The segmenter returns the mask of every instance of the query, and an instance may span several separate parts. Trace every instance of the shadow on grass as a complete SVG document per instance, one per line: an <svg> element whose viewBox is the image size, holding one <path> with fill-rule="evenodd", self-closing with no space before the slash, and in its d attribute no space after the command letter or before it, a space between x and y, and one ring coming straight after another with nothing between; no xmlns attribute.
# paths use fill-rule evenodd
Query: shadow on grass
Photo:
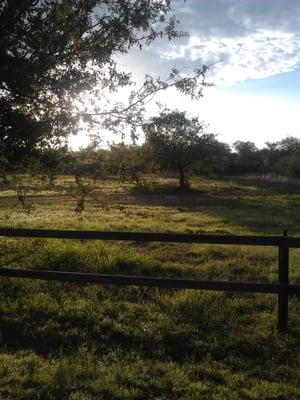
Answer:
<svg viewBox="0 0 300 400"><path fill-rule="evenodd" d="M194 212L201 211L218 218L225 225L229 225L234 226L243 230L249 230L254 233L280 235L284 229L287 229L291 235L300 235L300 205L296 199L287 197L289 194L294 195L300 193L300 186L294 182L273 182L265 180L259 180L255 178L232 178L231 176L230 181L241 186L238 191L235 186L231 191L229 187L222 191L206 190L193 187L183 191L171 184L165 185L158 185L152 190L143 190L133 189L131 193L135 202L140 205L148 205L170 207L178 207L178 211L189 212ZM253 188L252 193L249 189L250 184ZM278 195L284 195L279 198Z"/></svg>
<svg viewBox="0 0 300 400"><path fill-rule="evenodd" d="M300 194L300 181L290 179L270 178L248 177L236 177L232 176L230 177L226 177L222 179L226 182L233 182L243 187L248 186L254 186L258 189L279 194Z"/></svg>
<svg viewBox="0 0 300 400"><path fill-rule="evenodd" d="M140 195L177 195L182 196L191 195L195 195L204 193L208 193L208 191L203 189L193 187L181 188L177 185L171 184L154 184L156 185L135 186L129 189L129 193L135 195L135 194Z"/></svg>
<svg viewBox="0 0 300 400"><path fill-rule="evenodd" d="M281 235L283 230L288 229L290 235L300 235L299 225L300 227L300 215L295 215L294 210L288 208L284 209L279 207L274 207L266 205L257 205L246 202L243 205L242 201L238 208L218 207L212 207L207 210L210 215L221 217L224 224L234 225L234 226L247 229L254 233L265 234Z"/></svg>

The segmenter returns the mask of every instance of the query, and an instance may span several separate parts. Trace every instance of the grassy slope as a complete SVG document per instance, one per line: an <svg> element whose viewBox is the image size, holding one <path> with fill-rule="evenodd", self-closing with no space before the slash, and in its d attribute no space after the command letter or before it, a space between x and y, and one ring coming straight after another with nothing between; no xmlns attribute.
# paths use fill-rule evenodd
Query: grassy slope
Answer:
<svg viewBox="0 0 300 400"><path fill-rule="evenodd" d="M300 399L300 301L293 298L290 303L290 330L286 335L278 334L275 328L277 303L274 295L246 295L188 291L172 291L130 287L78 286L67 284L0 279L0 302L2 345L0 356L0 392L4 399L276 399ZM0 224L6 226L124 230L280 234L283 228L290 228L292 233L300 236L300 191L296 185L271 185L261 182L216 182L195 180L192 191L185 195L176 193L172 188L173 181L165 181L154 194L146 196L132 194L126 200L127 204L115 201L88 202L87 210L79 218L74 212L74 199L35 200L35 209L29 216L12 200L0 200ZM2 239L0 243L0 266L146 275L216 279L234 279L275 282L277 278L277 256L275 249L229 246L164 244L80 242L49 240ZM300 251L292 250L291 255L291 281L300 282ZM121 191L114 182L107 182L101 192ZM7 190L4 195L13 194Z"/></svg>

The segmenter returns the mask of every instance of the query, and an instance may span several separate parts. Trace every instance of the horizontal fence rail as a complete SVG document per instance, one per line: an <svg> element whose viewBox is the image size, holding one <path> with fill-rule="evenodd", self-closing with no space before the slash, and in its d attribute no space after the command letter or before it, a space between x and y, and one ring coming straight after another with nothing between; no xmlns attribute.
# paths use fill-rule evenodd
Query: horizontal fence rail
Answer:
<svg viewBox="0 0 300 400"><path fill-rule="evenodd" d="M149 287L164 288L187 289L218 291L243 292L260 293L279 294L282 288L280 284L257 283L249 282L241 282L237 281L233 282L219 281L196 280L165 278L160 278L141 276L117 275L70 272L35 270L24 270L0 268L0 276L6 277L25 278L34 279L75 283L90 283L99 284L122 285L144 286ZM290 294L300 294L300 285L288 285L288 290Z"/></svg>
<svg viewBox="0 0 300 400"><path fill-rule="evenodd" d="M15 237L40 238L74 239L83 240L127 241L160 242L188 243L209 244L242 245L278 246L283 243L290 248L300 248L300 238L295 238L280 236L239 235L200 234L174 233L129 232L100 231L64 230L27 229L9 228L0 228L0 236Z"/></svg>
<svg viewBox="0 0 300 400"><path fill-rule="evenodd" d="M226 235L204 234L166 233L120 232L94 231L60 230L30 229L0 228L0 236L13 237L91 240L120 241L189 243L210 244L272 246L278 247L278 283L265 283L199 280L180 279L139 276L115 275L71 272L0 268L0 276L5 277L24 278L75 283L87 283L117 285L128 285L163 288L206 290L274 294L278 294L278 328L282 331L287 330L288 312L288 295L300 296L300 285L289 284L289 248L300 248L300 238L287 237L287 231L284 231L283 236Z"/></svg>

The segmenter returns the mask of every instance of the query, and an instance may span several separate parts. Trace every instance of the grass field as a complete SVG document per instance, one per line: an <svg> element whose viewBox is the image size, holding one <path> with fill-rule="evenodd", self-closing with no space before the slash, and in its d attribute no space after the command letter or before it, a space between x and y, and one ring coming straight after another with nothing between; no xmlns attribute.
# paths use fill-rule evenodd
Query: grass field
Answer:
<svg viewBox="0 0 300 400"><path fill-rule="evenodd" d="M68 399L76 400L99 399L246 399L300 399L300 301L292 297L289 309L289 331L283 335L276 330L277 300L275 295L232 294L185 290L164 290L128 287L63 284L59 283L0 278L1 343L0 362L0 398L7 399ZM175 189L175 179L161 179L158 186L151 190L141 192L128 185L120 185L113 179L98 183L93 193L86 198L86 209L79 213L74 211L77 203L76 194L70 194L71 178L61 177L54 188L49 189L41 182L30 182L25 201L32 206L29 213L17 200L16 191L4 186L0 195L0 226L19 227L173 232L195 232L254 234L281 234L283 229L288 229L291 235L300 236L300 185L293 183L258 181L254 179L240 179L219 181L194 179L190 191L182 193ZM276 282L278 270L276 249L261 247L200 245L128 242L122 243L107 242L1 238L0 243L0 267L64 270L188 278ZM300 282L300 251L291 250L290 281Z"/></svg>

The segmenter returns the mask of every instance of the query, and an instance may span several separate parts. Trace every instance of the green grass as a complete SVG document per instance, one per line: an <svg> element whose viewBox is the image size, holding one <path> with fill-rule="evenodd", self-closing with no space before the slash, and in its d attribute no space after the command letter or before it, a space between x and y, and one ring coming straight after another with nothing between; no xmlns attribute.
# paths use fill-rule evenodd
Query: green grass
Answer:
<svg viewBox="0 0 300 400"><path fill-rule="evenodd" d="M0 278L1 347L0 356L0 399L15 399L226 399L300 399L300 301L292 297L289 308L289 330L285 335L276 331L277 299L272 295L234 294L201 291L67 284L50 282ZM263 182L193 180L192 190L183 194L171 188L175 180L161 180L161 185L148 193L134 193L130 186L120 189L114 179L103 183L105 196L97 200L88 198L86 210L79 216L75 211L76 201L72 198L50 197L47 191L34 201L35 208L29 215L11 199L0 200L0 226L47 228L188 232L279 234L288 226L293 234L300 235L300 209L297 205L300 197L296 186L269 185ZM264 247L126 242L107 242L1 238L0 243L0 267L43 269L186 278L276 282L278 270L276 249ZM292 282L300 282L300 252L292 249L290 259L290 276ZM125 194L116 200L109 197L110 193L120 194L122 190ZM70 178L64 177L57 181L63 187Z"/></svg>

